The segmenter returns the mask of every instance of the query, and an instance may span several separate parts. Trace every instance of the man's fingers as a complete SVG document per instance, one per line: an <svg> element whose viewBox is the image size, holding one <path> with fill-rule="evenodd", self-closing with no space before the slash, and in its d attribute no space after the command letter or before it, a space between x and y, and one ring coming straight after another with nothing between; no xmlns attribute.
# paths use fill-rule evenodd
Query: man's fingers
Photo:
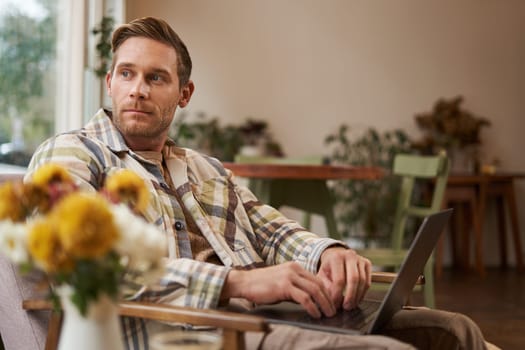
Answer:
<svg viewBox="0 0 525 350"><path fill-rule="evenodd" d="M348 310L357 306L364 297L371 283L371 265L369 260L365 258L359 257L353 262L347 262L347 268L353 268L354 274L348 273L347 276L347 290L344 301L343 307Z"/></svg>
<svg viewBox="0 0 525 350"><path fill-rule="evenodd" d="M360 256L353 250L339 247L327 248L321 257L319 275L328 287L332 301L336 302L336 306L340 306L340 296L344 294L342 301L343 308L349 310L357 306L359 302L363 299L371 283L371 265L369 260Z"/></svg>
<svg viewBox="0 0 525 350"><path fill-rule="evenodd" d="M353 308L357 305L356 300L356 296L360 278L359 277L359 273L360 273L359 269L355 260L346 261L346 280L347 278L346 289L343 304L343 308L347 310Z"/></svg>
<svg viewBox="0 0 525 350"><path fill-rule="evenodd" d="M308 298L312 302L316 309L320 309L323 314L327 316L334 316L336 309L332 301L326 288L320 279L306 271L302 273L298 274L297 278L293 282L296 287L307 294ZM305 299L299 300L293 299L297 302L304 306L308 310L304 304L310 306L309 302ZM317 317L314 314L309 312L313 317ZM302 294L299 296L303 298Z"/></svg>
<svg viewBox="0 0 525 350"><path fill-rule="evenodd" d="M293 288L290 292L291 299L299 304L307 311L309 315L315 318L319 318L322 316L321 312L317 306L313 301L308 293L299 288Z"/></svg>
<svg viewBox="0 0 525 350"><path fill-rule="evenodd" d="M332 263L325 267L321 274L319 275L325 282L324 284L328 291L331 299L336 309L337 309L341 306L343 302L344 292L346 284L346 268L345 264L338 261L336 263Z"/></svg>
<svg viewBox="0 0 525 350"><path fill-rule="evenodd" d="M357 304L363 299L371 283L371 265L367 259L361 259L358 263L359 274L360 278L359 285L357 290L356 299Z"/></svg>

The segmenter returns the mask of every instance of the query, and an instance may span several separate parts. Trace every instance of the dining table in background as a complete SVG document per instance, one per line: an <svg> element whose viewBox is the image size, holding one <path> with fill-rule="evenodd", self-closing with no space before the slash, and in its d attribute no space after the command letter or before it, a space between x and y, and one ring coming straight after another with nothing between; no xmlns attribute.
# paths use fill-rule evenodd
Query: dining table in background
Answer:
<svg viewBox="0 0 525 350"><path fill-rule="evenodd" d="M284 205L296 208L305 212L323 216L330 237L341 240L342 236L337 227L334 212L335 199L327 184L329 180L377 180L382 178L385 172L382 168L319 164L287 164L241 163L227 162L223 165L232 171L235 176L249 179L248 186L260 201L277 208ZM308 215L302 224L309 229L310 223Z"/></svg>

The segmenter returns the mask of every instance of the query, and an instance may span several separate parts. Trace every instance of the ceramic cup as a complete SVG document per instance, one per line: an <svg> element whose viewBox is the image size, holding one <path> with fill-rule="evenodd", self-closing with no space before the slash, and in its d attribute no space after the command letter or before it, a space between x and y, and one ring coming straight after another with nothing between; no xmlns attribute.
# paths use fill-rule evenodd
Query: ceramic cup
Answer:
<svg viewBox="0 0 525 350"><path fill-rule="evenodd" d="M221 334L204 331L189 331L178 330L174 331L164 332L156 334L151 337L150 346L151 350L220 350L222 347L222 338Z"/></svg>

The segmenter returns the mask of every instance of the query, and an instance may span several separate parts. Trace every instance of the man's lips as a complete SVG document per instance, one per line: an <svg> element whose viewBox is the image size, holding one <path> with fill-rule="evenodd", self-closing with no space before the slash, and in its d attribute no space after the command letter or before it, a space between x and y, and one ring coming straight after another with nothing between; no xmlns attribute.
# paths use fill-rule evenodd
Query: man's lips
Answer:
<svg viewBox="0 0 525 350"><path fill-rule="evenodd" d="M123 112L127 113L138 114L147 115L151 113L148 111L137 109L124 109Z"/></svg>

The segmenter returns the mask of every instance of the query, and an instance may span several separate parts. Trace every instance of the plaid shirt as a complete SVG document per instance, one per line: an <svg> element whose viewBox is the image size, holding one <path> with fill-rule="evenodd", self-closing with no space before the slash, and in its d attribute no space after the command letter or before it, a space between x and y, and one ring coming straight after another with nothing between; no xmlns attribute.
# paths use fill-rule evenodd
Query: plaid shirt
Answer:
<svg viewBox="0 0 525 350"><path fill-rule="evenodd" d="M100 188L107 174L122 168L130 169L145 179L148 189L152 196L145 215L147 220L163 229L168 237L166 272L159 285L143 288L137 297L144 300L202 308L217 308L222 287L228 272L232 268L248 269L291 261L295 261L311 272L316 273L321 253L329 246L342 243L326 238L320 238L314 234L306 231L297 223L286 218L272 207L260 203L249 190L236 184L231 172L223 167L219 161L191 150L177 147L171 139L167 141L162 152L176 192L169 187L157 166L129 149L122 136L112 123L105 111L101 109L81 130L60 134L44 142L36 151L30 164L26 179L40 166L51 161L65 166L83 188L95 190ZM206 239L222 262L222 266L193 260L184 216L177 199L177 195Z"/></svg>

